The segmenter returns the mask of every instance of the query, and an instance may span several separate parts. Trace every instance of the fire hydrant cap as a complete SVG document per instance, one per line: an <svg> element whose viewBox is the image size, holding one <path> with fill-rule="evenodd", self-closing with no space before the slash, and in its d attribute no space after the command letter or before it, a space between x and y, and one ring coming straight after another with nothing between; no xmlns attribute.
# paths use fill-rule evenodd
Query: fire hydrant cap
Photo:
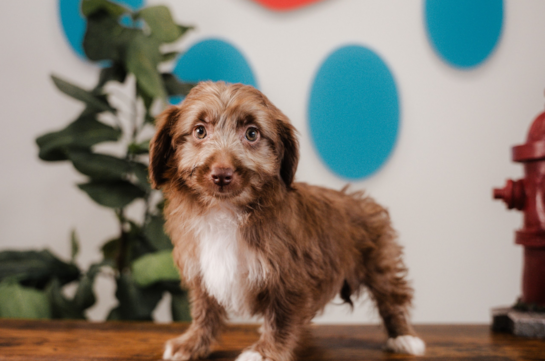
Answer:
<svg viewBox="0 0 545 361"><path fill-rule="evenodd" d="M537 116L529 130L526 143L521 145L515 146L512 149L512 160L518 162L533 161L531 160L545 159L545 111Z"/></svg>

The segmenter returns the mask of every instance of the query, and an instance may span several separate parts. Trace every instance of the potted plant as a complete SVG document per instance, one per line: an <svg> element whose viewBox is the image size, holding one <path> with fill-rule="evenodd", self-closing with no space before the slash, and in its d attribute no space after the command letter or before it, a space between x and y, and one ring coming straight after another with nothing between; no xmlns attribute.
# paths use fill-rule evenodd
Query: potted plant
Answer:
<svg viewBox="0 0 545 361"><path fill-rule="evenodd" d="M91 90L84 89L55 75L51 77L57 88L65 94L82 102L84 106L80 115L63 129L45 134L36 139L40 159L50 162L70 161L76 170L87 177L87 181L77 185L93 201L111 210L119 224L119 234L101 247L103 259L83 272L74 262L79 249L76 231L71 232L72 258L70 262L61 261L48 251L0 251L0 317L51 318L85 318L85 310L95 303L93 284L98 274L108 268L115 279L118 304L108 315L108 320L151 320L153 311L166 291L172 295L171 307L173 320L190 320L187 295L180 286L179 277L171 256L172 244L163 230L162 199L159 191L151 189L148 180L147 162L150 136L155 114L166 106L169 96L185 96L194 84L180 82L172 73L161 71L165 64L179 56L179 52L163 52L163 45L177 42L191 27L175 24L168 8L164 6L150 6L134 12L118 4L105 0L82 0L81 10L88 22L83 44L87 57L102 67L96 86ZM144 203L141 218L130 218L125 209L135 201ZM96 146L107 142L114 143L124 152L117 155L97 151ZM74 297L67 297L62 290L65 285L75 281L79 282ZM132 26L122 25L118 19L129 16ZM130 92L120 92L113 84L122 84ZM132 109L127 113L112 104L122 104L124 109Z"/></svg>

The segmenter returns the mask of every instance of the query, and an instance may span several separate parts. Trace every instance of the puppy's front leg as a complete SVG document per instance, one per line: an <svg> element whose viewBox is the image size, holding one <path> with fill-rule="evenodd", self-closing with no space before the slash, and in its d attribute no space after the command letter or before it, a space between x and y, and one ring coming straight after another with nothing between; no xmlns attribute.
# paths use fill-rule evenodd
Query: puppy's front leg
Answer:
<svg viewBox="0 0 545 361"><path fill-rule="evenodd" d="M209 355L211 346L219 334L224 324L226 313L224 309L215 299L211 297L199 285L192 288L190 292L191 296L191 313L193 320L191 325L187 331L179 337L167 341L163 357L164 360L193 360L203 358Z"/></svg>
<svg viewBox="0 0 545 361"><path fill-rule="evenodd" d="M293 352L298 342L304 327L308 323L309 319L302 311L302 303L292 299L290 300L278 300L278 302L273 302L273 306L268 308L264 314L264 323L261 329L261 336L258 342L253 345L239 356L235 361L288 361L292 360Z"/></svg>

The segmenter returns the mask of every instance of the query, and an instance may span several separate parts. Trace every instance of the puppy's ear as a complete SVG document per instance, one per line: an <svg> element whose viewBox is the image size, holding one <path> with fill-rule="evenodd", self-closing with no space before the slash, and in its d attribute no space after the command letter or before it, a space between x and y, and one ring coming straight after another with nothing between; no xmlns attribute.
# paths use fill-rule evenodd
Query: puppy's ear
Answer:
<svg viewBox="0 0 545 361"><path fill-rule="evenodd" d="M290 189L296 172L299 159L299 145L295 133L295 129L288 121L279 120L279 134L281 142L283 146L283 150L280 169L280 176L288 189Z"/></svg>
<svg viewBox="0 0 545 361"><path fill-rule="evenodd" d="M174 152L172 144L172 137L171 132L177 116L179 115L179 111L177 107L171 106L160 114L156 119L156 132L150 143L150 153L149 176L152 187L156 189L166 182L165 174L170 158Z"/></svg>

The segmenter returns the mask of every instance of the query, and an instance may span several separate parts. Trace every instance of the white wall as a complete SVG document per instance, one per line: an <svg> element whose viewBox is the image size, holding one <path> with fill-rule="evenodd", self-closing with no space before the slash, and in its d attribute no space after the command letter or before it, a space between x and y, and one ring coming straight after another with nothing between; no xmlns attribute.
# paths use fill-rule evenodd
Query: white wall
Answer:
<svg viewBox="0 0 545 361"><path fill-rule="evenodd" d="M288 115L301 133L302 154L297 179L340 189L345 183L327 170L312 147L306 117L307 102L313 77L319 65L330 51L345 43L358 43L375 49L388 64L397 82L401 103L401 127L398 143L387 165L377 174L352 186L356 189L365 189L389 209L400 235L416 293L413 315L414 322L488 322L490 307L512 303L519 294L522 260L522 248L513 244L513 231L521 223L521 214L506 211L502 203L491 201L491 187L502 186L507 177L520 177L523 167L510 162L510 146L523 143L531 121L543 109L545 80L545 1L506 1L503 34L496 51L487 62L475 70L461 71L449 67L436 56L427 40L424 27L422 1L365 0L329 0L294 12L282 13L271 12L248 0L148 0L148 4L164 3L170 6L179 22L196 25L197 29L179 45L184 49L202 38L219 37L227 39L242 51L252 66L262 91ZM61 256L69 258L69 229L76 227L82 242L79 262L84 267L100 258L98 247L116 232L116 223L109 210L96 206L74 184L83 178L67 163L46 163L38 160L35 136L64 126L80 111L80 105L58 92L48 77L52 71L84 86L93 86L98 74L97 68L77 58L64 39L57 13L57 1L0 1L0 113L2 128L0 132L1 175L0 200L0 249L48 247ZM357 323L377 320L368 302L350 314L345 307L330 306L318 322ZM115 302L111 280L102 277L97 286L101 303L90 312L92 319L102 319ZM157 318L166 320L166 308L164 303Z"/></svg>

